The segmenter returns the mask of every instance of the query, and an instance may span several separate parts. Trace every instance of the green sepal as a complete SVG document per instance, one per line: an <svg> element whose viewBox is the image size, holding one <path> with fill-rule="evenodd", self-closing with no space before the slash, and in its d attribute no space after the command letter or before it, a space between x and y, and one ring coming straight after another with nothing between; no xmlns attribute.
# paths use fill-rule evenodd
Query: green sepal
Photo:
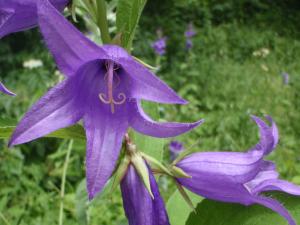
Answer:
<svg viewBox="0 0 300 225"><path fill-rule="evenodd" d="M132 164L133 164L136 170L143 182L150 195L153 200L154 198L154 196L151 189L150 179L149 175L149 171L145 162L142 156L138 153L135 153L130 156Z"/></svg>
<svg viewBox="0 0 300 225"><path fill-rule="evenodd" d="M190 198L182 186L175 180L175 183L179 192L190 208L195 212L195 208Z"/></svg>
<svg viewBox="0 0 300 225"><path fill-rule="evenodd" d="M172 163L173 166L174 164L174 166L180 161L187 156L194 152L194 151L191 149L199 143L199 140L187 149L181 152L178 156Z"/></svg>
<svg viewBox="0 0 300 225"><path fill-rule="evenodd" d="M158 68L156 67L154 67L146 63L140 59L134 56L133 57L134 59L146 67L152 70L158 70Z"/></svg>
<svg viewBox="0 0 300 225"><path fill-rule="evenodd" d="M171 176L173 176L172 172L160 162L156 159L155 158L148 155L144 153L141 153L142 157L152 166L167 174Z"/></svg>
<svg viewBox="0 0 300 225"><path fill-rule="evenodd" d="M184 158L188 155L192 153L193 151L191 149L187 149L187 150L182 151L178 156L172 163L172 165L175 165Z"/></svg>
<svg viewBox="0 0 300 225"><path fill-rule="evenodd" d="M115 173L115 175L113 183L111 189L111 193L113 193L121 182L125 175L129 166L130 162L130 160L128 156L125 156L118 167Z"/></svg>
<svg viewBox="0 0 300 225"><path fill-rule="evenodd" d="M177 178L191 178L193 177L189 175L180 168L175 166L174 165L171 169L171 171L174 177L175 176Z"/></svg>
<svg viewBox="0 0 300 225"><path fill-rule="evenodd" d="M122 32L120 32L116 34L113 39L112 38L111 44L116 45L117 45L121 46L122 42Z"/></svg>

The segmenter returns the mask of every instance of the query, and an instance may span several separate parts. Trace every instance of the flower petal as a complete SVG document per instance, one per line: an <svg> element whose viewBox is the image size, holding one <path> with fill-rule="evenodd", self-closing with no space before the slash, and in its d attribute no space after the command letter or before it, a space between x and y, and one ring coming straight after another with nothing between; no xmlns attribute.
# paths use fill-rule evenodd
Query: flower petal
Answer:
<svg viewBox="0 0 300 225"><path fill-rule="evenodd" d="M98 46L87 38L62 16L50 3L46 1L42 1L38 6L38 10L39 22L41 30L47 45L53 55L58 66L61 71L66 75L70 76L74 74L81 65L87 62L92 60L97 59L107 58L106 53Z"/></svg>
<svg viewBox="0 0 300 225"><path fill-rule="evenodd" d="M300 187L289 182L283 180L275 179L269 179L271 180L266 180L258 185L252 190L253 194L262 193L260 192L269 191L282 191L287 193L290 194L299 196L300 194Z"/></svg>
<svg viewBox="0 0 300 225"><path fill-rule="evenodd" d="M244 189L243 184L255 178L261 167L263 153L256 151L246 153L230 152L206 152L194 153L186 157L175 165L180 168L193 178L184 178L178 179L181 184L199 194L203 192L211 192L215 191L216 195L220 195L226 191L224 187L227 186L240 186ZM242 190L243 194L245 190Z"/></svg>
<svg viewBox="0 0 300 225"><path fill-rule="evenodd" d="M266 180L275 179L277 179L279 175L277 171L276 172L276 167L274 163L269 161L263 161L263 163L261 165L260 172L257 174L255 178L254 178L250 181L244 184L244 185L249 191L250 192L254 194L255 193L253 190L254 188Z"/></svg>
<svg viewBox="0 0 300 225"><path fill-rule="evenodd" d="M127 73L130 78L131 92L131 97L133 98L146 100L160 103L175 104L187 104L187 101L183 99L165 83L157 77L151 72L142 65L132 59L121 59L120 61L122 66Z"/></svg>
<svg viewBox="0 0 300 225"><path fill-rule="evenodd" d="M92 199L101 191L111 175L115 167L120 151L123 137L128 127L126 110L118 109L113 115L111 112L109 107L101 106L100 100L99 102L90 103L90 107L84 118L84 126L86 131L87 143L86 169L87 177L87 186L90 201Z"/></svg>
<svg viewBox="0 0 300 225"><path fill-rule="evenodd" d="M273 146L272 148L274 149L278 143L279 141L279 132L275 122L273 120L271 116L266 116L266 118L270 121L272 126L271 129L272 127L272 132L274 140Z"/></svg>
<svg viewBox="0 0 300 225"><path fill-rule="evenodd" d="M132 165L130 165L126 174L121 183L121 190L122 192L124 209L130 225L170 225L167 213L165 208L164 203L160 195L159 190L154 177L150 171L149 173L152 192L154 196L154 199L151 198L149 193Z"/></svg>
<svg viewBox="0 0 300 225"><path fill-rule="evenodd" d="M141 133L147 135L160 138L173 137L182 134L191 130L198 126L204 122L204 120L201 120L194 123L174 123L169 122L159 123L154 121L147 115L146 115L141 106L141 105L140 101L133 100L128 103L129 107L129 124L132 128Z"/></svg>
<svg viewBox="0 0 300 225"><path fill-rule="evenodd" d="M0 0L0 38L1 38L9 34L29 29L37 26L38 21L37 16L37 10L36 5L39 0L29 0L25 1L15 0ZM70 0L50 0L54 7L56 7L61 12Z"/></svg>
<svg viewBox="0 0 300 225"><path fill-rule="evenodd" d="M295 221L286 209L277 201L273 199L261 196L255 196L254 198L253 196L253 201L256 203L260 204L266 207L271 209L279 214L283 217L288 221L289 225L296 225L296 223Z"/></svg>
<svg viewBox="0 0 300 225"><path fill-rule="evenodd" d="M269 127L268 124L259 118L255 116L251 116L251 118L255 121L259 128L260 132L260 141L253 149L257 150L262 149L265 153L265 155L267 155L273 151L278 141L278 130L275 123L273 121L272 123L272 127Z"/></svg>
<svg viewBox="0 0 300 225"><path fill-rule="evenodd" d="M4 8L4 5L2 4L0 4L0 38L1 38L10 33L15 31L18 25L17 23L13 23L11 20L13 15L15 11L11 8Z"/></svg>
<svg viewBox="0 0 300 225"><path fill-rule="evenodd" d="M1 92L8 95L15 96L16 96L16 94L12 92L3 85L4 84L0 82L0 92Z"/></svg>
<svg viewBox="0 0 300 225"><path fill-rule="evenodd" d="M17 126L9 142L9 146L25 143L43 136L48 134L54 131L71 125L76 123L82 116L81 106L77 105L77 101L75 101L76 95L74 95L74 91L76 91L77 86L67 80L61 83L53 88L36 103L33 106L25 115L21 121Z"/></svg>

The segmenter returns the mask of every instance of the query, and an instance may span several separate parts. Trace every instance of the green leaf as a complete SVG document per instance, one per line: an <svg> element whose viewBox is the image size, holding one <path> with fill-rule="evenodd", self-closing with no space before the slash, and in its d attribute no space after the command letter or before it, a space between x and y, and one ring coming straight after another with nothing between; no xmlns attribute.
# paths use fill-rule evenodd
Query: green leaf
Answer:
<svg viewBox="0 0 300 225"><path fill-rule="evenodd" d="M206 199L199 203L196 209L196 213L191 213L185 225L269 225L273 224L280 225L288 225L287 221L282 217L271 210L262 206L258 205L253 205L248 207L238 204L233 204L218 202ZM300 198L292 196L282 193L272 193L271 197L277 199L283 206L287 208L293 217L297 222L297 224L300 224Z"/></svg>
<svg viewBox="0 0 300 225"><path fill-rule="evenodd" d="M117 22L116 20L117 27L117 31L121 33L122 33L122 46L127 49L130 50L136 29L141 15L144 7L146 3L146 0L120 0L118 1L117 10Z"/></svg>
<svg viewBox="0 0 300 225"><path fill-rule="evenodd" d="M173 225L181 225L185 224L186 221L192 211L191 207L187 204L178 190L176 190L169 199L166 206L167 206L167 211L169 216L170 222ZM185 189L185 190L192 202L193 202L194 206L202 200L202 197L199 196Z"/></svg>
<svg viewBox="0 0 300 225"><path fill-rule="evenodd" d="M138 150L139 150L157 159L158 160L162 160L163 156L163 150L165 142L165 139L159 138L155 138L148 136L143 135L135 132L134 135L134 142L137 146ZM149 116L155 120L158 120L159 117L158 106L156 103L147 102L143 102L142 105L143 109L146 111Z"/></svg>
<svg viewBox="0 0 300 225"><path fill-rule="evenodd" d="M84 178L79 184L76 191L75 205L76 209L75 211L75 215L80 225L88 225L88 212L87 214L88 206L88 198L86 188L86 181Z"/></svg>
<svg viewBox="0 0 300 225"><path fill-rule="evenodd" d="M65 139L78 139L85 140L85 135L83 127L80 125L77 124L70 127L61 129L49 134L50 135L48 135L44 137L49 137ZM15 128L15 126L0 126L0 139L6 139L10 137L13 132Z"/></svg>

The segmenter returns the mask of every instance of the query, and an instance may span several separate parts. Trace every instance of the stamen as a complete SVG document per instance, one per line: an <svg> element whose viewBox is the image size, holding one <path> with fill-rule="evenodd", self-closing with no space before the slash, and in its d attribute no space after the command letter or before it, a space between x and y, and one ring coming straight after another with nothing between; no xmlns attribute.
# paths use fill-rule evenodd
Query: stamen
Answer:
<svg viewBox="0 0 300 225"><path fill-rule="evenodd" d="M115 105L120 105L126 102L126 95L123 93L119 93L118 96L119 101L114 99L113 93L113 89L118 86L119 86L120 82L120 79L118 75L114 71L118 70L119 69L118 65L117 67L114 67L114 63L107 62L105 65L107 72L104 77L104 80L107 81L107 91L108 89L107 95L107 99L106 96L104 93L100 93L99 95L99 99L105 104L110 104L111 108L111 112L114 113L115 111ZM116 79L117 77L117 82L114 86L114 74Z"/></svg>

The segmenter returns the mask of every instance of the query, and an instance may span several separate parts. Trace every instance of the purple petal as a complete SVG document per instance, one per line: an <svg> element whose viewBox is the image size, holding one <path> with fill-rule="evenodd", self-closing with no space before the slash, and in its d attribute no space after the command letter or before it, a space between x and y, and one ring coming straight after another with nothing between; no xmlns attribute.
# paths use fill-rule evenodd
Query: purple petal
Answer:
<svg viewBox="0 0 300 225"><path fill-rule="evenodd" d="M4 84L0 82L0 92L1 92L8 95L15 96L16 96L16 94L12 92L3 85Z"/></svg>
<svg viewBox="0 0 300 225"><path fill-rule="evenodd" d="M194 192L202 195L202 192L210 192L220 196L225 192L230 192L230 188L225 191L225 186L230 187L236 185L238 189L239 184L244 190L243 183L247 182L254 178L260 170L260 167L262 163L262 152L251 152L246 153L218 152L204 152L191 154L182 160L176 165L192 177L193 178L186 178L178 179L180 183ZM241 191L245 193L245 190Z"/></svg>
<svg viewBox="0 0 300 225"><path fill-rule="evenodd" d="M260 204L266 207L271 209L282 216L283 217L288 221L289 225L296 225L296 223L295 221L286 209L277 201L273 199L261 196L256 196L258 197L253 197L253 201L256 203Z"/></svg>
<svg viewBox="0 0 300 225"><path fill-rule="evenodd" d="M148 192L140 178L132 165L130 165L128 170L124 178L121 183L121 190L122 192L124 209L130 225L170 225L167 213L165 208L164 203L160 195L159 190L154 177L151 172L149 173L150 177L151 188L154 196L154 199L151 198Z"/></svg>
<svg viewBox="0 0 300 225"><path fill-rule="evenodd" d="M250 181L244 184L251 193L254 193L253 189L260 184L266 180L275 179L277 179L279 175L277 171L276 172L276 167L274 163L267 161L263 161L260 168L260 172L256 175L257 176Z"/></svg>
<svg viewBox="0 0 300 225"><path fill-rule="evenodd" d="M127 73L130 79L130 84L131 96L132 98L141 99L162 103L173 104L186 104L187 102L176 94L176 92L171 89L168 85L158 78L141 64L137 62L131 58L127 59L121 59L119 60L123 68Z"/></svg>
<svg viewBox="0 0 300 225"><path fill-rule="evenodd" d="M111 112L109 107L101 107L100 101L92 103L87 113L84 117L84 126L86 131L87 143L86 169L87 177L87 186L90 201L92 199L101 191L111 175L115 167L117 159L118 159L122 143L122 140L128 126L126 112L126 110L117 110L113 115Z"/></svg>
<svg viewBox="0 0 300 225"><path fill-rule="evenodd" d="M129 114L129 124L132 128L141 133L147 135L160 138L173 137L182 134L191 130L200 125L205 120L201 120L194 123L171 123L167 122L163 123L159 123L154 121L147 115L146 115L141 106L141 102L133 100L128 103L130 111Z"/></svg>
<svg viewBox="0 0 300 225"><path fill-rule="evenodd" d="M121 65L126 72L130 80L129 84L131 92L131 98L142 99L157 102L163 103L178 104L186 104L187 102L176 94L169 86L159 79L151 72L141 64L134 59L122 48L118 46L112 45L104 45L101 49L105 50L110 59Z"/></svg>
<svg viewBox="0 0 300 225"><path fill-rule="evenodd" d="M11 20L13 15L15 11L12 9L5 9L1 4L0 6L0 38L1 38L8 34L12 32L17 29L16 28L17 24L13 23L12 22Z"/></svg>
<svg viewBox="0 0 300 225"><path fill-rule="evenodd" d="M0 38L8 34L25 30L32 28L37 26L37 12L36 5L38 0L0 0ZM62 11L69 1L67 0L51 0L50 2L60 11Z"/></svg>
<svg viewBox="0 0 300 225"><path fill-rule="evenodd" d="M272 120L272 127L269 127L264 121L259 118L255 116L251 116L258 126L260 131L260 142L253 148L257 150L262 149L265 153L265 155L267 155L273 151L278 141L278 130L275 123Z"/></svg>
<svg viewBox="0 0 300 225"><path fill-rule="evenodd" d="M296 195L299 196L300 194L300 187L289 182L283 180L275 179L269 179L271 180L266 180L258 185L252 190L253 194L260 193L266 191L282 191L292 195Z"/></svg>
<svg viewBox="0 0 300 225"><path fill-rule="evenodd" d="M40 27L47 45L53 55L58 66L60 70L64 73L69 76L74 74L81 65L89 61L96 59L102 59L108 57L102 49L94 43L87 38L70 23L47 1L42 1L44 2L39 4L38 9L39 21Z"/></svg>
<svg viewBox="0 0 300 225"><path fill-rule="evenodd" d="M279 141L279 132L275 122L273 120L271 116L266 116L266 118L270 121L272 126L271 129L272 127L272 132L274 140L273 147L272 146L273 150L277 145Z"/></svg>
<svg viewBox="0 0 300 225"><path fill-rule="evenodd" d="M76 91L77 86L72 82L64 81L53 88L35 104L33 106L25 115L15 130L10 140L9 145L10 146L28 142L48 134L54 131L71 125L76 123L82 116L82 111L80 107L75 100L76 96L74 91Z"/></svg>

